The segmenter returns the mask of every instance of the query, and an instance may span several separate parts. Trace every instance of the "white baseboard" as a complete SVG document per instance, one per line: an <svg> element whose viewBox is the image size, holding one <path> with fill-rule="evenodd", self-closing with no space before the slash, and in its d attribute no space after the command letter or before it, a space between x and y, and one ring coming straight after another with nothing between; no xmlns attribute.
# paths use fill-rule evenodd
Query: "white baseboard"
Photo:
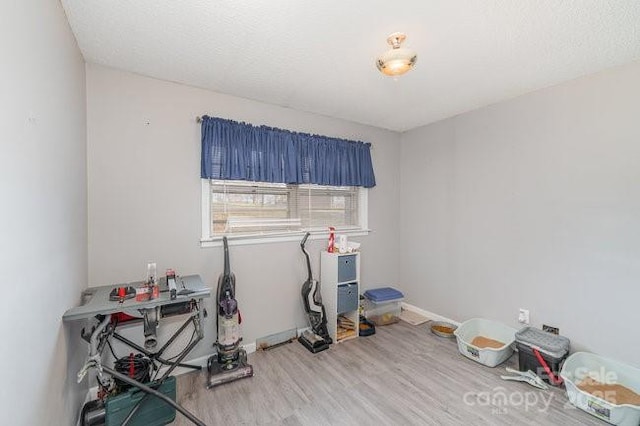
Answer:
<svg viewBox="0 0 640 426"><path fill-rule="evenodd" d="M432 312L428 311L407 303L403 302L401 304L401 309L417 313L426 317L432 320L439 321L448 322L457 326L458 326L462 323L451 319Z"/></svg>

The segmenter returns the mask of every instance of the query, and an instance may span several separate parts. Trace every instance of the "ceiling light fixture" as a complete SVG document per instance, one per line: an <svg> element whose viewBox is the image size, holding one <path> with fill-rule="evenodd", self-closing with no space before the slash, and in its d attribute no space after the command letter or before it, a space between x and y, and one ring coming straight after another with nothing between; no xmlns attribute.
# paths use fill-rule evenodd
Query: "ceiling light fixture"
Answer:
<svg viewBox="0 0 640 426"><path fill-rule="evenodd" d="M387 40L388 44L392 46L392 48L379 56L376 61L377 68L384 74L388 76L398 76L407 72L413 68L417 60L417 53L411 49L401 47L402 42L406 39L406 34L397 31L396 33L390 34Z"/></svg>

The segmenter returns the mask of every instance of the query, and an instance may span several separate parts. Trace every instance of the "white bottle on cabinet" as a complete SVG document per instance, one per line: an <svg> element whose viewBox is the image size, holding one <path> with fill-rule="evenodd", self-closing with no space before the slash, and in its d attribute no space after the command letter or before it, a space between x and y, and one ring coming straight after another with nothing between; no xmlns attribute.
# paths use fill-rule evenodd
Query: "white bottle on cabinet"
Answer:
<svg viewBox="0 0 640 426"><path fill-rule="evenodd" d="M358 337L359 323L359 291L360 269L360 253L331 253L325 251L321 252L321 275L320 280L322 297L327 317L327 330L335 343ZM345 330L351 326L352 330ZM345 320L338 317L347 318Z"/></svg>

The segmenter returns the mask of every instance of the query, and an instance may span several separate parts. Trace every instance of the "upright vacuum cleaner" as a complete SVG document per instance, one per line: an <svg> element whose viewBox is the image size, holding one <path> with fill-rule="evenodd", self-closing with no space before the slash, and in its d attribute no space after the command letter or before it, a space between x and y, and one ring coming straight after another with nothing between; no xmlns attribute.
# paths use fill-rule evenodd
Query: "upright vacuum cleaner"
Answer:
<svg viewBox="0 0 640 426"><path fill-rule="evenodd" d="M241 318L235 294L235 276L230 270L229 254L227 238L223 236L224 254L224 273L219 277L216 296L217 308L217 340L215 344L218 353L208 358L208 378L207 387L209 388L243 378L253 376L253 367L247 363L247 355L245 350L240 347L241 338L240 333Z"/></svg>
<svg viewBox="0 0 640 426"><path fill-rule="evenodd" d="M301 292L305 310L309 318L311 330L307 330L299 336L298 341L310 351L316 353L328 349L332 341L327 329L327 322L325 309L322 303L320 284L317 280L313 279L309 254L305 248L305 244L310 234L311 233L307 232L300 243L301 248L306 258L308 274L307 280L303 284Z"/></svg>

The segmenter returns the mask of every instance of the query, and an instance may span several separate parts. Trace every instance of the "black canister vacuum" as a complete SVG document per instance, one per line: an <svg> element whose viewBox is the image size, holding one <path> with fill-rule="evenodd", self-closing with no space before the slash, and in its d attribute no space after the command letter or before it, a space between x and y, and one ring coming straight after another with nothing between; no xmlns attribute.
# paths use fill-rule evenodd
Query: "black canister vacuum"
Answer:
<svg viewBox="0 0 640 426"><path fill-rule="evenodd" d="M243 378L253 376L253 367L247 363L247 355L245 350L240 347L241 338L240 329L241 318L235 294L235 276L230 270L229 252L227 238L223 236L224 254L224 273L219 277L216 296L217 308L217 340L215 344L218 353L208 358L208 378L207 387L209 388Z"/></svg>
<svg viewBox="0 0 640 426"><path fill-rule="evenodd" d="M303 284L301 292L305 310L308 316L311 328L312 329L304 331L297 340L312 353L316 353L328 349L332 341L327 329L327 321L325 309L322 303L320 284L317 280L313 279L309 254L305 248L305 244L311 233L307 232L300 243L301 249L305 256L306 260L308 275L307 279Z"/></svg>

